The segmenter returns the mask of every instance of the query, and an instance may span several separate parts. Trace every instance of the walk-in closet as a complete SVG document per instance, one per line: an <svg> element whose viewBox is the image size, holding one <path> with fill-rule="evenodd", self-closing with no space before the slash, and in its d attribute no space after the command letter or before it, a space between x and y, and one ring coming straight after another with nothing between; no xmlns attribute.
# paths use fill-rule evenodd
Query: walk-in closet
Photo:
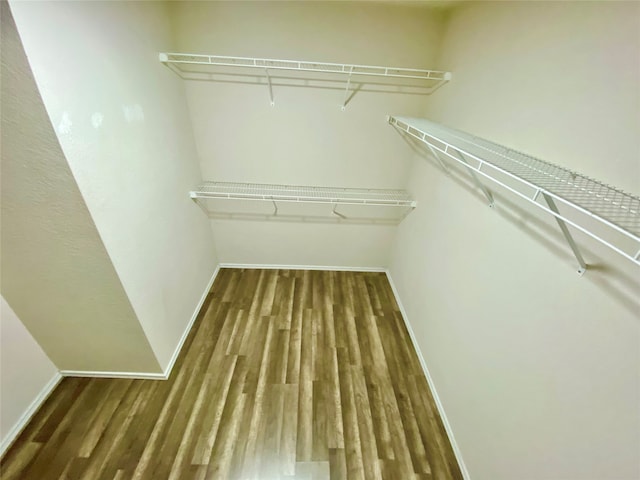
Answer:
<svg viewBox="0 0 640 480"><path fill-rule="evenodd" d="M631 1L7 1L1 2L0 475L1 479L310 479L638 480L640 465L640 2Z"/></svg>

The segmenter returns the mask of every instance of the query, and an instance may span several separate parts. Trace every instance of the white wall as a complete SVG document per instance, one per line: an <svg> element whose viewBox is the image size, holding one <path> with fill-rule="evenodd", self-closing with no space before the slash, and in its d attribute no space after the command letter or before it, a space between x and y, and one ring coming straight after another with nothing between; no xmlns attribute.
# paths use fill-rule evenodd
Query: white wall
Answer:
<svg viewBox="0 0 640 480"><path fill-rule="evenodd" d="M2 293L58 368L65 370L158 372L160 368L134 312L62 152L37 88L7 4L3 1L2 7L1 158L1 240L0 273Z"/></svg>
<svg viewBox="0 0 640 480"><path fill-rule="evenodd" d="M42 97L76 181L127 295L162 368L166 368L217 263L209 223L199 208L188 198L188 191L201 180L182 82L158 62L157 52L171 49L173 45L167 5L161 2L12 2L11 7Z"/></svg>
<svg viewBox="0 0 640 480"><path fill-rule="evenodd" d="M235 82L187 81L187 95L203 176L209 180L330 186L386 188L403 187L406 181L411 154L403 149L403 142L386 123L386 115L398 111L417 114L425 108L426 96L358 92L343 112L340 107L344 97L344 90L274 86L275 106L270 107L267 86L239 84ZM440 14L425 8L331 2L175 2L172 7L177 50L182 52L427 68L432 68L440 31ZM386 266L396 227L363 225L292 224L274 221L213 220L220 262L364 266ZM322 212L296 210L296 214L331 215L329 206Z"/></svg>
<svg viewBox="0 0 640 480"><path fill-rule="evenodd" d="M390 268L467 467L473 480L554 479L572 480L640 478L640 281L637 266L576 233L575 237L592 267L581 279L575 272L575 262L554 221L540 216L526 204L498 194L496 211L488 208L481 195L460 175L445 176L431 160L415 159L408 188L415 193L420 207L400 226ZM453 71L453 81L430 99L427 116L638 193L640 188L640 4L632 2L476 2L455 8L448 19L438 67Z"/></svg>
<svg viewBox="0 0 640 480"><path fill-rule="evenodd" d="M58 370L20 321L4 298L0 296L0 456L24 423L25 415L29 413L29 406L40 397L44 390L59 378Z"/></svg>

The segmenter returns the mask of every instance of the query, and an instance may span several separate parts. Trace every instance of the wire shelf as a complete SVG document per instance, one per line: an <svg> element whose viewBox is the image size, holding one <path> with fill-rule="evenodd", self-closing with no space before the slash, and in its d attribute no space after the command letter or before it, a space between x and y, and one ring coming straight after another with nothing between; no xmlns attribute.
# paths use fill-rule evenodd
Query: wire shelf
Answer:
<svg viewBox="0 0 640 480"><path fill-rule="evenodd" d="M356 91L364 91L428 95L434 92L451 79L451 73L442 71L399 67L378 66L261 58L224 56L181 53L159 53L159 60L183 79L196 80L228 81L230 75L235 82L237 76L242 83L246 83L247 69L255 71L250 75L260 80L249 83L267 84L271 107L275 105L273 86L297 86L340 89L344 88L344 96L341 107L344 111ZM358 79L359 86L355 91L352 87L352 77L376 77L376 81L370 80L366 82ZM275 74L284 71L302 72L294 75ZM370 88L361 88L364 83Z"/></svg>
<svg viewBox="0 0 640 480"><path fill-rule="evenodd" d="M394 67L347 64L291 60L224 56L181 53L159 53L159 60L166 64L185 64L252 68L328 73L334 73L350 75L359 75L428 80L447 81L452 77L449 72L421 69Z"/></svg>
<svg viewBox="0 0 640 480"><path fill-rule="evenodd" d="M576 172L533 157L479 137L420 118L389 117L390 124L418 139L432 148L488 179L503 186L552 214L558 219L571 225L640 265L640 198ZM625 249L609 240L604 239L584 222L579 222L541 204L537 200L545 195L615 231L636 243L634 252ZM525 193L500 179L506 176L521 186L529 187L533 192ZM465 158L473 159L478 163L472 166Z"/></svg>
<svg viewBox="0 0 640 480"><path fill-rule="evenodd" d="M416 208L416 203L406 191L397 189L371 189L305 186L224 182L205 182L189 193L191 198L243 200L258 200L284 202L319 203L341 205L358 205L403 207Z"/></svg>

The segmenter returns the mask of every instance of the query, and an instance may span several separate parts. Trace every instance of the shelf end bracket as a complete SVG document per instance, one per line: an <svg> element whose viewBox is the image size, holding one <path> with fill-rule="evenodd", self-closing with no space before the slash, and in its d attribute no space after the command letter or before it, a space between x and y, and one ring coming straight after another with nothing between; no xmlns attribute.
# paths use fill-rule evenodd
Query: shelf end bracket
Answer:
<svg viewBox="0 0 640 480"><path fill-rule="evenodd" d="M559 216L559 211L552 197L542 191L542 195L550 210L557 215L554 216L556 220L578 263L579 267L577 271L578 275L582 276L587 271L587 265L584 260L580 251L565 223Z"/></svg>

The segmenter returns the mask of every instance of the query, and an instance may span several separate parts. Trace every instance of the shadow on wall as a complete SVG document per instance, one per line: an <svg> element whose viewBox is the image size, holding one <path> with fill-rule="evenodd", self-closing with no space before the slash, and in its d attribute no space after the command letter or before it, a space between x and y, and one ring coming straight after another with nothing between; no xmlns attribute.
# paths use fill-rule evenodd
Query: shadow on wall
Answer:
<svg viewBox="0 0 640 480"><path fill-rule="evenodd" d="M581 281L591 282L604 291L621 306L635 316L640 310L640 299L637 294L640 289L640 276L632 274L635 265L628 262L630 268L621 268L617 266L620 262L605 261L606 258L618 257L615 253L602 246L610 256L603 258L599 250L580 243L579 248L587 260L588 269ZM495 201L494 211L517 229L532 238L555 257L564 263L573 258L570 249L552 216L548 214L548 221L540 216L532 214L531 210L511 200L512 196L506 196L489 186ZM487 204L487 199L475 184L469 174L458 165L450 163L445 165L435 158L424 144L407 135L401 135L409 146L421 159L429 163L435 169L482 203ZM593 245L600 247L594 240ZM620 258L621 263L627 261Z"/></svg>

